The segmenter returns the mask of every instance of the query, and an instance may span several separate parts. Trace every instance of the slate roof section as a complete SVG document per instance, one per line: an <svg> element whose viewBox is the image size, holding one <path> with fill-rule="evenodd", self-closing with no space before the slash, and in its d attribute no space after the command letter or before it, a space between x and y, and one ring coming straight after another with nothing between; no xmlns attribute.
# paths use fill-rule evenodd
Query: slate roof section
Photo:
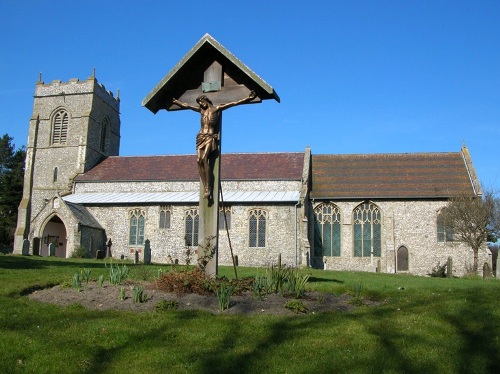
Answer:
<svg viewBox="0 0 500 374"><path fill-rule="evenodd" d="M80 224L84 226L95 228L102 230L104 230L102 226L99 223L84 206L67 201L65 197L61 199L63 199L68 207L74 215Z"/></svg>
<svg viewBox="0 0 500 374"><path fill-rule="evenodd" d="M67 195L62 198L69 204L71 203L78 204L92 204L100 205L113 204L123 204L144 203L153 204L157 203L164 204L171 204L175 203L184 204L198 204L199 200L199 192L158 192L156 193L86 193ZM297 202L300 197L300 191L224 191L224 203L282 203Z"/></svg>
<svg viewBox="0 0 500 374"><path fill-rule="evenodd" d="M402 154L364 154L342 155L312 155L312 186L311 197L317 199L352 199L385 198L444 198L465 194L474 195L474 190L470 175L475 171L468 169L462 153L424 153Z"/></svg>
<svg viewBox="0 0 500 374"><path fill-rule="evenodd" d="M140 181L199 181L199 176L195 155L167 155L165 156L138 156L130 157L114 156L106 159L87 172L76 177L74 181L97 182ZM245 153L225 154L221 155L221 180L301 180L304 160L304 152L295 153Z"/></svg>

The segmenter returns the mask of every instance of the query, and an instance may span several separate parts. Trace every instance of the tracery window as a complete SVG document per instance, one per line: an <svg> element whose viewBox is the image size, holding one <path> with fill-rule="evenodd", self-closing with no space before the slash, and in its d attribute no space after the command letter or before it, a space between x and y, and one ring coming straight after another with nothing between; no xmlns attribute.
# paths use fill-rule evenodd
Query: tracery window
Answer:
<svg viewBox="0 0 500 374"><path fill-rule="evenodd" d="M161 207L160 205L159 220L159 228L162 229L170 229L171 227L171 207L166 205L162 205Z"/></svg>
<svg viewBox="0 0 500 374"><path fill-rule="evenodd" d="M354 257L370 257L372 253L377 257L381 257L381 214L379 208L375 205L369 202L365 202L356 207L353 212L354 246Z"/></svg>
<svg viewBox="0 0 500 374"><path fill-rule="evenodd" d="M254 209L249 212L249 247L266 247L266 236L267 216L267 212L262 209Z"/></svg>
<svg viewBox="0 0 500 374"><path fill-rule="evenodd" d="M190 246L198 246L198 242L199 220L199 214L198 209L193 208L186 211L185 214L185 245L189 247Z"/></svg>
<svg viewBox="0 0 500 374"><path fill-rule="evenodd" d="M69 119L68 114L64 109L60 109L53 117L52 130L52 144L66 144L67 140L68 124Z"/></svg>
<svg viewBox="0 0 500 374"><path fill-rule="evenodd" d="M106 149L107 133L109 129L109 119L106 117L105 117L102 123L101 129L100 140L100 149L103 153Z"/></svg>
<svg viewBox="0 0 500 374"><path fill-rule="evenodd" d="M340 256L341 238L341 215L340 210L334 203L324 203L326 204L321 204L314 209L314 228L315 232L314 239L314 257L333 256Z"/></svg>
<svg viewBox="0 0 500 374"><path fill-rule="evenodd" d="M445 218L445 214L446 208L444 208L437 212L437 221L436 219L437 227L437 241L440 242L453 242L454 240L454 235L453 231L450 227L446 225Z"/></svg>
<svg viewBox="0 0 500 374"><path fill-rule="evenodd" d="M220 208L219 213L219 230L226 230L226 222L227 224L227 230L231 230L231 207L229 207L225 206L224 208Z"/></svg>
<svg viewBox="0 0 500 374"><path fill-rule="evenodd" d="M140 209L134 209L129 212L129 245L134 246L144 245L144 239L145 217L145 211Z"/></svg>

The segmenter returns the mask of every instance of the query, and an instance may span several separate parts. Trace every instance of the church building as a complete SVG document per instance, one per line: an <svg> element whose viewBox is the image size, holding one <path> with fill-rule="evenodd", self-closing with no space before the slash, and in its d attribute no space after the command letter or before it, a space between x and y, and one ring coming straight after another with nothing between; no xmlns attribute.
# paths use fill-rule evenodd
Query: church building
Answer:
<svg viewBox="0 0 500 374"><path fill-rule="evenodd" d="M241 266L266 266L277 262L280 255L282 263L299 267L308 266L330 270L372 271L426 275L439 263L444 264L451 256L455 275L463 275L472 262L472 250L454 239L441 218L450 197L461 195L482 196L482 191L469 153L465 145L458 152L440 153L338 155L334 154L315 154L308 146L301 152L277 153L242 153L222 154L218 260L221 265L231 265L233 254ZM146 241L150 242L152 263L194 263L198 240L199 175L195 155L119 156L120 140L120 101L92 76L85 80L72 79L68 82L36 83L33 114L30 120L23 195L19 210L14 253L47 256L70 257L75 250L85 251L93 257L103 253L118 259L133 259L136 253L142 258ZM479 263L490 261L485 247L479 254Z"/></svg>

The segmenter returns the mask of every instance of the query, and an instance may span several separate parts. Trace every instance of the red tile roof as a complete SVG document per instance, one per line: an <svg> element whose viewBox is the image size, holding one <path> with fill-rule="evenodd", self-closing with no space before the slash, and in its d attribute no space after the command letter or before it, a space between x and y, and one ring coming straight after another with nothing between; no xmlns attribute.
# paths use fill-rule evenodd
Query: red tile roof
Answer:
<svg viewBox="0 0 500 374"><path fill-rule="evenodd" d="M473 194L473 188L467 167L461 153L432 153L398 154L344 155L312 155L312 185L311 198L347 199L352 198L427 198L448 197L463 194Z"/></svg>
<svg viewBox="0 0 500 374"><path fill-rule="evenodd" d="M195 155L172 155L168 156L136 156L124 157L116 156L107 158L86 173L76 177L76 181L93 181L97 182L114 181L198 181L199 177ZM304 153L240 153L238 154L223 154L221 160L221 179L226 180L300 180L302 176L304 157Z"/></svg>

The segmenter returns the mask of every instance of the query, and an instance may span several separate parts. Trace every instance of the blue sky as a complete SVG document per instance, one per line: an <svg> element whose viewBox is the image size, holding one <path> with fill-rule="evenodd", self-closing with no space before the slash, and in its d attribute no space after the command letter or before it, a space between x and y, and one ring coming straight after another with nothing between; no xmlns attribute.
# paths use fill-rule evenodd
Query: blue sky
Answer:
<svg viewBox="0 0 500 374"><path fill-rule="evenodd" d="M185 154L194 153L194 140L199 127L198 114L189 111L152 113L141 105L142 100L206 32L211 35L275 89L282 103L271 101L229 109L224 115L223 152L256 152L303 151L308 144L314 153L372 153L457 152L464 142L468 146L481 181L485 187L500 190L499 151L500 123L500 1L312 1L177 1L28 1L0 0L0 70L0 132L13 136L16 146L24 145L33 108L33 93L40 71L46 84L54 80L87 79L95 66L97 79L113 92L121 91L121 155Z"/></svg>

